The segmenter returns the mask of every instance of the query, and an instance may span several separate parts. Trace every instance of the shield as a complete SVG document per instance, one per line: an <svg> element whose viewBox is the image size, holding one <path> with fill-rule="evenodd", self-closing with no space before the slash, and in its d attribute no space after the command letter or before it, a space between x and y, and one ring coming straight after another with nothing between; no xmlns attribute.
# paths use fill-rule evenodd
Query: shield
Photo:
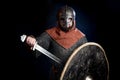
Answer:
<svg viewBox="0 0 120 80"><path fill-rule="evenodd" d="M68 59L61 73L60 80L108 80L109 76L109 64L107 59L106 54L104 50L98 43L93 42L90 42L86 43L77 48Z"/></svg>

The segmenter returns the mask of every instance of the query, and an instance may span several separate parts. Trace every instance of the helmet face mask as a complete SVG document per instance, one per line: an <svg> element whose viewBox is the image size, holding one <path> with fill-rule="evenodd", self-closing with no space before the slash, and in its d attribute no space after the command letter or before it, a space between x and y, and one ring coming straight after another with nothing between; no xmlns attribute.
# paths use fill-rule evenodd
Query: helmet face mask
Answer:
<svg viewBox="0 0 120 80"><path fill-rule="evenodd" d="M71 7L65 6L63 7L62 7L58 13L57 18L58 16L58 24L61 29L62 30L66 32L72 29L73 28L75 23L74 24L75 20L75 12Z"/></svg>
<svg viewBox="0 0 120 80"><path fill-rule="evenodd" d="M67 31L72 28L73 24L73 19L71 13L67 12L64 14L60 14L59 19L60 28L61 27L65 30L63 31Z"/></svg>

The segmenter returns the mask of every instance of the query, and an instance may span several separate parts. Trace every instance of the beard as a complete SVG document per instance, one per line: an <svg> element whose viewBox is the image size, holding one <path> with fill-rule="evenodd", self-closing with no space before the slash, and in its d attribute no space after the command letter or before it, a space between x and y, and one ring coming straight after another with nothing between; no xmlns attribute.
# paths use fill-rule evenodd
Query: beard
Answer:
<svg viewBox="0 0 120 80"><path fill-rule="evenodd" d="M70 28L65 27L61 27L60 25L60 29L65 32L67 32L73 28L73 26L68 27Z"/></svg>
<svg viewBox="0 0 120 80"><path fill-rule="evenodd" d="M60 29L65 32L66 32L70 31L73 27L74 23L71 24L73 25L68 27L66 26L62 26L59 24L58 24Z"/></svg>

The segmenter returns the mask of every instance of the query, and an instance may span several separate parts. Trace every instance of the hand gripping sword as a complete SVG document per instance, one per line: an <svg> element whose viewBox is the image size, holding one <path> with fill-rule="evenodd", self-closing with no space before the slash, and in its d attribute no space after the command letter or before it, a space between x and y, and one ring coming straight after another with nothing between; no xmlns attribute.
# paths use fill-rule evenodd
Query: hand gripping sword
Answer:
<svg viewBox="0 0 120 80"><path fill-rule="evenodd" d="M35 49L47 56L56 62L60 64L61 62L61 60L57 57L45 49L39 45L36 43L38 42L36 42L32 50L34 51ZM23 36L19 36L21 37L21 41L24 42L27 36L25 35L21 35Z"/></svg>

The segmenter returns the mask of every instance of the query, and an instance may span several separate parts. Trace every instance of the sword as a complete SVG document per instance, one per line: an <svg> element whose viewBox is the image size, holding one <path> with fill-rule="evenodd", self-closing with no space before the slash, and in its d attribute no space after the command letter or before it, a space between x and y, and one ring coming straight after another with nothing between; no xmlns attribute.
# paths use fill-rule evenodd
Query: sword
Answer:
<svg viewBox="0 0 120 80"><path fill-rule="evenodd" d="M39 45L38 45L36 41L35 45L34 45L32 50L34 50L32 51L36 50L42 53L50 58L56 62L60 64L61 62L61 60L57 57L45 49ZM23 36L19 36L21 37L21 41L24 42L27 36L25 35L21 35Z"/></svg>

